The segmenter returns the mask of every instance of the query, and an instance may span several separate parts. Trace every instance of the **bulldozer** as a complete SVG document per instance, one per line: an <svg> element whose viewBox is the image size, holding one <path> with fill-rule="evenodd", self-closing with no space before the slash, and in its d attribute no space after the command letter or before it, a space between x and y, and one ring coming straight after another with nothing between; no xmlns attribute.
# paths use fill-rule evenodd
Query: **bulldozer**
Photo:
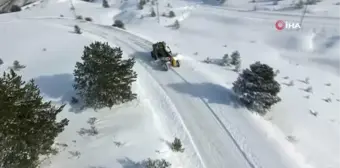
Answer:
<svg viewBox="0 0 340 168"><path fill-rule="evenodd" d="M180 63L176 56L177 56L177 54L173 54L170 49L163 40L162 42L158 42L152 45L151 57L155 60L159 60L161 65L166 72L169 68L169 64L173 67L180 67Z"/></svg>

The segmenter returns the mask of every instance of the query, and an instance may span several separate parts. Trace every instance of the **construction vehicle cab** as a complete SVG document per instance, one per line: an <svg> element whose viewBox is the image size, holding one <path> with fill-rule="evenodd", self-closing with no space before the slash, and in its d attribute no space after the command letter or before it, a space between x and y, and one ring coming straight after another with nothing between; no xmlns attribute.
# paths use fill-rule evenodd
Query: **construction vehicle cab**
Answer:
<svg viewBox="0 0 340 168"><path fill-rule="evenodd" d="M163 66L167 71L168 67L168 63L169 63L174 67L179 67L180 65L179 60L175 58L176 54L175 56L171 51L170 47L166 45L166 44L163 40L162 42L158 42L152 45L153 50L151 52L151 57L155 60L160 60Z"/></svg>

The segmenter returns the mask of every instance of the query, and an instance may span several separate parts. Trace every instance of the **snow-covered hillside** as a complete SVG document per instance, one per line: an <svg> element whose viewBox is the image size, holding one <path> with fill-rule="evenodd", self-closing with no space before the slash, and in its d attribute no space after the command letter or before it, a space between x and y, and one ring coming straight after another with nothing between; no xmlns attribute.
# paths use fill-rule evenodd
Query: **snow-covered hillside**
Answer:
<svg viewBox="0 0 340 168"><path fill-rule="evenodd" d="M75 63L80 59L84 46L94 41L107 41L113 46L121 47L126 57L135 57L137 61L135 68L138 74L138 79L133 88L138 95L138 100L114 108L97 111L74 111L72 106L67 105L60 117L69 119L70 123L62 134L55 140L61 152L44 162L43 168L73 167L138 168L138 162L149 157L154 158L165 158L173 164L172 168L294 168L334 168L339 167L340 127L339 104L340 50L339 5L335 5L336 1L326 0L310 6L302 25L302 30L296 31L289 30L277 31L274 26L277 20L287 20L299 22L301 10L288 9L293 2L289 0L283 0L272 6L272 2L256 2L257 11L252 11L254 4L244 0L227 0L224 5L215 5L211 1L159 0L158 13L162 15L174 11L176 16L172 18L161 16L158 24L157 17L149 17L151 8L158 9L148 1L142 10L137 10L137 1L128 0L118 1L110 1L111 8L103 8L100 1L90 3L78 0L72 0L76 13L70 10L71 5L69 0L48 0L35 3L25 7L21 12L0 15L0 58L6 63L0 66L2 72L16 59L27 66L21 73L25 79L35 79L46 99L52 100L56 103L68 102L72 94L72 74ZM259 116L240 106L231 90L232 84L239 75L230 69L213 64L207 64L202 61L207 58L218 59L236 50L240 51L243 69L258 60L265 63L280 71L276 78L283 88L280 94L282 101L274 106L266 116ZM157 41L166 41L181 60L181 67L164 72L150 62L151 44ZM169 148L167 143L177 136L182 140L185 147L185 153L173 153ZM77 133L82 128L88 129L91 125L86 122L92 117L96 118L94 125L98 130L99 134L95 136L82 136ZM126 31L111 27L114 19L120 19L125 23ZM93 18L92 23L74 19L74 14ZM75 24L80 26L84 33L80 35L72 33ZM170 26L178 20L180 29L174 29ZM310 86L314 92L304 91ZM270 11L279 7L281 11Z"/></svg>

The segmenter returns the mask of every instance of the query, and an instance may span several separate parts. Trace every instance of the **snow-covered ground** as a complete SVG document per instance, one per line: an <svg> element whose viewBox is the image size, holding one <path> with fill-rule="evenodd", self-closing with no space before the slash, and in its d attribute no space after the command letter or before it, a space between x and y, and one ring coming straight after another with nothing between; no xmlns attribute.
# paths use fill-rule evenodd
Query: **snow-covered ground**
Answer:
<svg viewBox="0 0 340 168"><path fill-rule="evenodd" d="M142 10L137 10L135 1L111 1L111 8L103 9L100 2L90 3L74 0L77 15L94 18L93 24L74 20L69 1L63 0L50 0L30 7L19 13L0 15L0 56L4 61L3 70L16 59L28 67L23 71L24 79L35 78L47 98L58 102L68 100L71 90L72 71L75 63L81 57L83 46L94 40L108 41L114 46L120 46L127 56L133 56L138 60L135 68L138 74L138 80L133 88L139 95L138 100L115 108L111 110L105 109L97 112L89 111L78 113L71 112L66 108L62 115L70 119L70 125L57 139L57 143L66 143L67 147L46 163L45 168L100 166L108 168L135 168L137 162L149 157L156 158L165 158L171 161L174 168L222 168L229 167L274 168L314 167L336 168L340 166L339 160L340 154L339 78L340 72L339 64L340 40L338 12L340 5L334 5L335 1L326 0L307 8L312 11L304 19L301 31L277 30L273 27L277 19L299 22L299 10L272 12L237 11L231 8L250 9L254 5L245 0L228 0L224 6L210 5L209 1L201 2L192 0L160 1L159 8L160 14L174 10L176 18L160 17L160 25L155 18L148 17L151 5L149 1ZM201 62L207 57L219 60L226 53L230 53L235 50L239 50L242 60L242 69L257 61L267 63L280 71L276 79L283 85L279 96L283 99L264 118L258 116L239 106L231 91L232 84L238 74L227 68ZM168 72L162 72L150 63L151 43L159 40L168 42L173 52L180 52L181 66ZM164 141L171 141L175 136L180 137L185 145L186 151L182 154L171 153ZM100 131L98 136L79 136L77 130L91 127L86 123L89 117L96 117L95 127ZM113 19L121 19L126 25L127 32L111 28ZM85 31L81 36L71 33L76 23ZM180 21L180 28L175 30L168 27L176 20ZM79 158L71 157L69 151L77 151L81 154ZM257 2L257 8L268 6L271 2ZM309 86L313 87L313 93L308 93L303 90ZM279 7L292 1L279 1ZM302 81L307 77L311 78L309 84ZM318 116L311 115L310 111L316 111ZM286 85L293 80L294 86ZM295 141L286 139L291 136ZM333 101L326 102L327 97ZM121 142L121 147L116 143Z"/></svg>

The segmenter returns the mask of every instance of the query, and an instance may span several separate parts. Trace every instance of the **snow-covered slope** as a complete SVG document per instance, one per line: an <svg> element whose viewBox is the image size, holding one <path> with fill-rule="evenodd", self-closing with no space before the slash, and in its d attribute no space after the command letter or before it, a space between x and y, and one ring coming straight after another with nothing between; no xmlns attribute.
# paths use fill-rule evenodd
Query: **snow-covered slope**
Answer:
<svg viewBox="0 0 340 168"><path fill-rule="evenodd" d="M47 99L52 99L57 102L69 100L73 66L80 57L83 47L94 40L108 41L112 46L121 46L127 57L131 56L138 60L135 68L138 73L138 80L134 87L139 96L138 100L115 108L111 110L106 109L98 112L88 111L73 113L65 109L62 115L70 119L70 125L57 139L57 143L66 143L67 147L45 163L45 167L77 167L102 166L109 168L137 168L136 162L148 157L165 158L171 161L174 168L203 168L248 167L255 168L340 167L338 160L340 142L339 125L339 61L339 19L334 18L307 16L304 21L303 30L296 32L274 30L274 22L279 19L299 21L298 17L281 13L241 12L224 7L205 5L198 1L160 1L159 14L166 13L173 9L177 16L173 18L160 17L160 25L156 19L146 16L153 5L147 3L143 10L136 10L136 1L110 1L112 7L107 9L102 8L100 3L90 3L73 0L77 15L94 18L93 24L74 20L74 14L70 9L70 2L61 0L55 1L50 0L28 8L20 13L0 15L1 51L1 57L6 64L1 66L3 71L16 58L28 67L22 72L26 79L35 78L40 86ZM231 90L232 82L237 78L237 73L217 65L201 63L207 57L219 59L226 53L230 53L235 50L241 51L242 69L256 61L264 62L281 71L276 79L283 85L280 96L284 100L277 104L266 117L268 121L250 112L239 105ZM174 52L178 52L182 63L181 67L164 73L150 62L151 43L160 40L168 42ZM171 140L176 136L183 140L186 150L182 155L170 152L165 142ZM77 131L91 126L85 122L91 117L97 117L95 125L99 132L98 136L79 136ZM114 19L121 19L126 24L127 32L110 27ZM229 6L247 9L243 1L228 1ZM81 36L71 33L76 23L85 31ZM180 21L180 29L174 30L168 27L176 20ZM78 157L71 157L70 151L78 151L82 154ZM309 86L313 87L314 93L307 93L302 90ZM305 77L310 77L310 85L301 82ZM286 137L295 137L297 142L289 142ZM329 97L334 101L328 103L321 99ZM319 112L316 117L310 114L310 110ZM285 86L291 80L295 82L294 86ZM116 143L121 142L121 147Z"/></svg>

